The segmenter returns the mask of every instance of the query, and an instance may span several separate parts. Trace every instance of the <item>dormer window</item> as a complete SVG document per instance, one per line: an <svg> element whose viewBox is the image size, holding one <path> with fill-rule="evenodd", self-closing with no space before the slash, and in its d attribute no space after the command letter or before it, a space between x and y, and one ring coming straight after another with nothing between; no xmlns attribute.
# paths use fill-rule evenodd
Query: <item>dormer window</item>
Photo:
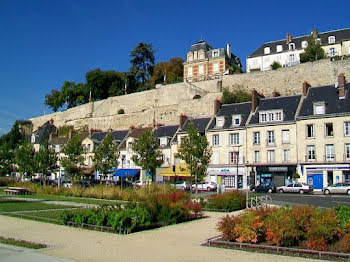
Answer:
<svg viewBox="0 0 350 262"><path fill-rule="evenodd" d="M267 120L267 116L264 112L263 114L260 114L260 122L266 122Z"/></svg>
<svg viewBox="0 0 350 262"><path fill-rule="evenodd" d="M187 58L189 59L186 59L190 62L193 61L193 54L191 53L192 54L188 54Z"/></svg>
<svg viewBox="0 0 350 262"><path fill-rule="evenodd" d="M232 118L232 126L239 126L241 123L241 116L239 115L233 115Z"/></svg>
<svg viewBox="0 0 350 262"><path fill-rule="evenodd" d="M282 52L283 50L283 46L281 45L277 45L276 50L276 52Z"/></svg>
<svg viewBox="0 0 350 262"><path fill-rule="evenodd" d="M303 42L302 40L302 47L303 49L307 48L308 44L308 42L304 40Z"/></svg>
<svg viewBox="0 0 350 262"><path fill-rule="evenodd" d="M331 44L335 43L335 36L329 36L328 39L328 43Z"/></svg>
<svg viewBox="0 0 350 262"><path fill-rule="evenodd" d="M281 110L272 110L274 111L266 112L261 112L259 115L259 122L268 122L283 121L283 111Z"/></svg>
<svg viewBox="0 0 350 262"><path fill-rule="evenodd" d="M314 103L313 106L314 111L314 115L318 115L325 114L325 103L323 102L317 102L319 103Z"/></svg>
<svg viewBox="0 0 350 262"><path fill-rule="evenodd" d="M294 50L295 48L295 43L290 43L289 46L289 50Z"/></svg>
<svg viewBox="0 0 350 262"><path fill-rule="evenodd" d="M216 118L216 126L217 128L221 128L223 127L225 122L225 118L223 116L219 116L217 117Z"/></svg>
<svg viewBox="0 0 350 262"><path fill-rule="evenodd" d="M199 54L199 59L204 59L205 57L204 58L204 53L202 52L200 53Z"/></svg>
<svg viewBox="0 0 350 262"><path fill-rule="evenodd" d="M214 50L213 52L212 50L212 57L219 57L219 51L218 50Z"/></svg>
<svg viewBox="0 0 350 262"><path fill-rule="evenodd" d="M321 44L321 38L317 38L315 42L318 44Z"/></svg>
<svg viewBox="0 0 350 262"><path fill-rule="evenodd" d="M264 54L270 54L270 47L265 47L264 50Z"/></svg>

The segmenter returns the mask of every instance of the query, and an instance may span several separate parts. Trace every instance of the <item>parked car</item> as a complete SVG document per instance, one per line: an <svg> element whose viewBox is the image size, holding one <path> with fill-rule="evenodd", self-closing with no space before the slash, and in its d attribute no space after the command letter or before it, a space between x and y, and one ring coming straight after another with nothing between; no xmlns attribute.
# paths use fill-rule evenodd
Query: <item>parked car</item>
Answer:
<svg viewBox="0 0 350 262"><path fill-rule="evenodd" d="M310 186L304 183L293 183L286 186L277 187L277 192L282 193L299 193L301 194L313 191L313 188Z"/></svg>
<svg viewBox="0 0 350 262"><path fill-rule="evenodd" d="M72 186L72 182L70 181L64 181L61 183L62 187L64 187L71 188Z"/></svg>
<svg viewBox="0 0 350 262"><path fill-rule="evenodd" d="M132 186L135 188L139 188L143 186L144 184L144 182L140 180L138 180L133 182L132 181Z"/></svg>
<svg viewBox="0 0 350 262"><path fill-rule="evenodd" d="M190 184L187 183L189 182L183 181L179 181L175 183L175 186L177 190L190 190L191 188Z"/></svg>
<svg viewBox="0 0 350 262"><path fill-rule="evenodd" d="M334 184L324 188L323 191L323 192L325 195L332 194L346 194L350 195L350 184L348 183L337 183L335 184Z"/></svg>
<svg viewBox="0 0 350 262"><path fill-rule="evenodd" d="M217 189L217 184L213 182L198 182L197 185L198 190L201 191L205 191L203 190L210 191L216 191ZM196 184L193 184L192 186L192 190L196 190Z"/></svg>
<svg viewBox="0 0 350 262"><path fill-rule="evenodd" d="M256 186L252 186L251 189L252 192L265 192L269 193L276 192L276 186L274 184L270 183L262 183Z"/></svg>

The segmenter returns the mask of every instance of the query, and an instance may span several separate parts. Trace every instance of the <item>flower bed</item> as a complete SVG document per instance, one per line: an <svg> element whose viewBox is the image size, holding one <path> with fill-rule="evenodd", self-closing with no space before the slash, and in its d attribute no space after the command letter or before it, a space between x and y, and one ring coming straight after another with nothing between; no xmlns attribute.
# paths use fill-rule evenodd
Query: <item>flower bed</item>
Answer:
<svg viewBox="0 0 350 262"><path fill-rule="evenodd" d="M164 194L151 195L147 201L142 201L137 205L134 203L130 203L123 206L122 205L114 206L101 206L100 208L83 210L76 212L67 211L62 213L60 217L60 222L64 224L94 228L95 227L105 228L109 231L124 233L129 233L162 226L166 225L179 223L202 217L201 208L200 204L190 201L188 195L182 192L176 192Z"/></svg>
<svg viewBox="0 0 350 262"><path fill-rule="evenodd" d="M257 244L281 247L292 247L310 250L327 251L347 253L350 252L350 207L338 207L334 209L320 209L309 206L296 206L292 208L270 208L250 210L238 215L226 216L221 219L218 224L218 229L222 234L222 240L232 242Z"/></svg>
<svg viewBox="0 0 350 262"><path fill-rule="evenodd" d="M201 203L204 209L204 210L213 211L217 211L230 212L238 210L245 208L246 202L246 198L245 194L237 190L233 190L235 191L232 191L217 195L208 197L206 200L201 199Z"/></svg>

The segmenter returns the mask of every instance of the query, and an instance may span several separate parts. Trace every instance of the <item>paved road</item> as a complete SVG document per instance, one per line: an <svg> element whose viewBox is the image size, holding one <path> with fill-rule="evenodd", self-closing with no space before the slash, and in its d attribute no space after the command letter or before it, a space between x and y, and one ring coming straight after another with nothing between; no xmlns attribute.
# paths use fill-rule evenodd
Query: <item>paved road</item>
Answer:
<svg viewBox="0 0 350 262"><path fill-rule="evenodd" d="M326 207L330 208L339 205L343 205L350 206L350 196L346 195L333 195L311 194L302 194L282 193L284 194L277 193L268 194L272 199L272 204L285 206L286 205L290 205L290 206L299 204L316 206L321 207ZM258 194L261 195L267 195L266 194Z"/></svg>

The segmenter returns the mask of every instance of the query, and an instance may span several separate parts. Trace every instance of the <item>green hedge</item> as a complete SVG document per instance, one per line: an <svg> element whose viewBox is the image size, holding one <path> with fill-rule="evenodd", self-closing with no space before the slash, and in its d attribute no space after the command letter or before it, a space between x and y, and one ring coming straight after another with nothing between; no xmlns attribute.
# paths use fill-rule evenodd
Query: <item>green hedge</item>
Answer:
<svg viewBox="0 0 350 262"><path fill-rule="evenodd" d="M239 191L235 190L236 191L232 191L217 195L208 197L206 201L203 201L204 208L209 209L215 209L227 211L232 211L239 210L245 208L246 202L246 198L245 194Z"/></svg>

